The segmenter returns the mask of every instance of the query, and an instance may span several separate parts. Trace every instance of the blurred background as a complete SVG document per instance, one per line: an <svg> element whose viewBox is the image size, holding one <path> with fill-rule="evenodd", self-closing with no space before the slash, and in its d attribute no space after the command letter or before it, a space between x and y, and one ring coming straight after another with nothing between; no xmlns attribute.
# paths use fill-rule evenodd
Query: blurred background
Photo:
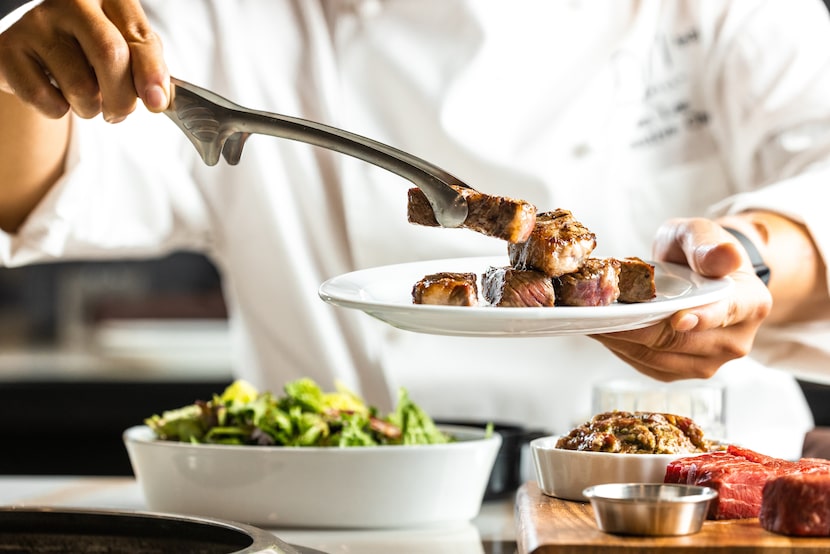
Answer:
<svg viewBox="0 0 830 554"><path fill-rule="evenodd" d="M182 251L161 259L42 265L20 268L0 268L0 435L4 443L0 457L0 474L124 475L132 473L120 435L127 427L141 423L145 417L219 393L232 381L226 313L219 274L206 258ZM802 383L819 424L830 425L830 394L827 387ZM0 17L24 3L17 0L0 0Z"/></svg>
<svg viewBox="0 0 830 554"><path fill-rule="evenodd" d="M225 306L216 269L202 256L178 252L163 259L85 263L64 263L0 269L0 434L4 443L0 474L129 474L131 470L120 436L123 430L154 414L218 394L232 380Z"/></svg>
<svg viewBox="0 0 830 554"><path fill-rule="evenodd" d="M4 444L0 458L0 474L128 475L132 473L120 433L153 414L211 397L231 382L228 330L220 278L212 264L202 256L180 251L162 259L48 264L19 268L0 268L0 435ZM26 2L19 0L0 0L0 18Z"/></svg>

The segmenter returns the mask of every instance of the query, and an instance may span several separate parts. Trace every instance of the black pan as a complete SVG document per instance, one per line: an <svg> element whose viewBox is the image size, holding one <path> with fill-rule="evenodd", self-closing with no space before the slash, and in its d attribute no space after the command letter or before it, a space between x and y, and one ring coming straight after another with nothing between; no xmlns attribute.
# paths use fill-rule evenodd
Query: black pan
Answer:
<svg viewBox="0 0 830 554"><path fill-rule="evenodd" d="M115 552L125 554L252 554L257 553L284 554L323 554L315 550L289 545L269 532L247 525L214 519L168 515L149 512L65 508L0 506L0 552L67 554Z"/></svg>
<svg viewBox="0 0 830 554"><path fill-rule="evenodd" d="M546 431L530 429L521 425L503 422L493 422L493 429L502 436L502 444L499 450L485 491L484 500L500 499L514 494L523 481L522 471L524 464L525 447L534 439L552 434ZM480 428L486 428L487 422L465 420L442 420L435 422L440 424L466 426Z"/></svg>

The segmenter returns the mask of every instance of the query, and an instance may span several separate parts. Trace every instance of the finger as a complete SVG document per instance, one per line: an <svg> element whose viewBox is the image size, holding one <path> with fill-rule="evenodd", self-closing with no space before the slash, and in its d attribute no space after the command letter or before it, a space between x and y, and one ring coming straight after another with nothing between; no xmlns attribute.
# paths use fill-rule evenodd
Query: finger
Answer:
<svg viewBox="0 0 830 554"><path fill-rule="evenodd" d="M70 107L68 102L57 88L53 86L38 59L30 53L14 52L0 52L0 73L3 77L0 89L16 96L48 117L57 119L65 115Z"/></svg>
<svg viewBox="0 0 830 554"><path fill-rule="evenodd" d="M136 98L129 69L129 51L117 28L107 20L96 0L77 0L73 2L44 2L33 9L0 36L1 58L19 60L21 55L29 57L35 65L27 65L25 76L20 73L6 76L18 90L22 85L41 88L39 94L54 102L54 86L46 84L46 80L54 84L71 108L83 117L91 117L102 111L108 120L120 120L134 109ZM58 108L43 106L47 114ZM38 67L42 75L34 74Z"/></svg>
<svg viewBox="0 0 830 554"><path fill-rule="evenodd" d="M84 118L92 118L102 112L102 98L95 73L86 61L86 58L78 43L69 37L63 36L59 39L61 43L58 47L53 42L47 45L49 52L41 55L42 63L48 79L60 92L76 114Z"/></svg>
<svg viewBox="0 0 830 554"><path fill-rule="evenodd" d="M663 350L619 336L626 333L614 333L603 335L596 335L592 338L600 342L619 358L640 372L662 381L695 378L710 378L722 364L734 357L716 349L717 356L711 355L707 347L712 346L698 335L699 340L693 341L686 339L686 346Z"/></svg>
<svg viewBox="0 0 830 554"><path fill-rule="evenodd" d="M130 51L131 71L134 89L150 111L159 112L167 108L169 101L170 79L169 72L163 58L163 49L161 41L157 34L153 31L139 2L125 2L121 0L110 0L103 3L104 11L124 38Z"/></svg>
<svg viewBox="0 0 830 554"><path fill-rule="evenodd" d="M133 84L129 46L117 26L112 23L97 3L80 3L78 10L71 13L64 24L73 33L95 77L101 96L101 111L105 119L112 122L120 121L135 110L137 95ZM123 0L124 7L132 4L134 0Z"/></svg>
<svg viewBox="0 0 830 554"><path fill-rule="evenodd" d="M0 88L6 92L16 95L21 99L49 117L56 118L62 117L69 108L69 104L61 92L51 83L44 61L44 53L48 53L54 37L48 24L49 18L43 14L44 6L36 6L17 23L0 34Z"/></svg>
<svg viewBox="0 0 830 554"><path fill-rule="evenodd" d="M668 382L684 379L709 378L717 371L717 366L712 364L706 357L692 354L682 354L671 352L655 352L635 347L630 343L622 342L617 345L612 337L605 336L597 339L601 342L618 358L639 372L659 381Z"/></svg>
<svg viewBox="0 0 830 554"><path fill-rule="evenodd" d="M670 317L670 323L673 329L680 332L701 331L745 324L752 330L756 329L769 314L772 308L772 297L770 292L757 277L754 273L741 270L731 275L733 292L724 300L702 306L679 311Z"/></svg>
<svg viewBox="0 0 830 554"><path fill-rule="evenodd" d="M681 354L701 354L701 346L694 341L695 334L678 332L674 329L668 319L640 329L603 334L592 336L607 346L613 346L616 351L625 351L632 357L641 358L645 361L661 352L675 352Z"/></svg>

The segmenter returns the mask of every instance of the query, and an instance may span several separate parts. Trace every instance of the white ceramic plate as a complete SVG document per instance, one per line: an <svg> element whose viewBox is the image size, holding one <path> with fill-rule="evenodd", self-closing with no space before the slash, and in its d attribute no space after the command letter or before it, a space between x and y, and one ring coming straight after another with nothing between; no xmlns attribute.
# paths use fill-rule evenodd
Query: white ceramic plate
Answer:
<svg viewBox="0 0 830 554"><path fill-rule="evenodd" d="M732 284L730 278L710 279L699 276L686 267L677 264L655 263L656 298L649 302L632 304L617 303L601 307L499 308L483 304L473 307L438 306L412 304L411 292L413 285L425 275L442 271L483 273L488 267L509 265L506 257L472 257L407 263L360 270L329 279L320 286L319 295L325 301L335 305L358 309L378 319L401 329L422 333L457 336L551 336L575 334L592 334L635 329L647 326L679 310L715 302L725 296Z"/></svg>

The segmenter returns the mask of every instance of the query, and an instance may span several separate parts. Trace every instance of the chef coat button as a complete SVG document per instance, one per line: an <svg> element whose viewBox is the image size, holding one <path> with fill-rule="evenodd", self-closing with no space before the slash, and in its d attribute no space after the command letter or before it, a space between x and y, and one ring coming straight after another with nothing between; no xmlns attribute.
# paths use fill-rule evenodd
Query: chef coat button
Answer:
<svg viewBox="0 0 830 554"><path fill-rule="evenodd" d="M574 146L572 150L572 154L574 158L582 158L590 154L591 150L589 144L585 143L579 143Z"/></svg>

